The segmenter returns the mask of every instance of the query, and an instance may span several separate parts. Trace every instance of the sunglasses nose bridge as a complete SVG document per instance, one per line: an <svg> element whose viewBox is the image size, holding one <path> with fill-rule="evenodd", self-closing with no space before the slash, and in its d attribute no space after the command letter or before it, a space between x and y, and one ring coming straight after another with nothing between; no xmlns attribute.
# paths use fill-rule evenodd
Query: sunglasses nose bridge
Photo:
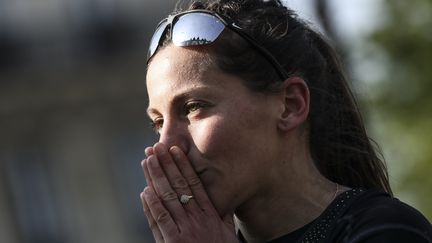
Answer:
<svg viewBox="0 0 432 243"><path fill-rule="evenodd" d="M176 16L177 15L169 15L167 18L167 25L172 25L173 21Z"/></svg>

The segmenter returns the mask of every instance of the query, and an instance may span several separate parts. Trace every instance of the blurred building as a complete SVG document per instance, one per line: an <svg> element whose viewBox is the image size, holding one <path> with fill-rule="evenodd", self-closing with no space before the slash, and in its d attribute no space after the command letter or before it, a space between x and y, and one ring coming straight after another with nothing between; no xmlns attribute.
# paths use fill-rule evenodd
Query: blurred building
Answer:
<svg viewBox="0 0 432 243"><path fill-rule="evenodd" d="M0 243L87 243L152 242L145 217L142 212L139 195L145 185L140 165L144 147L153 143L155 137L149 128L146 116L145 63L147 45L155 25L172 7L173 3L154 0L30 0L0 0Z"/></svg>

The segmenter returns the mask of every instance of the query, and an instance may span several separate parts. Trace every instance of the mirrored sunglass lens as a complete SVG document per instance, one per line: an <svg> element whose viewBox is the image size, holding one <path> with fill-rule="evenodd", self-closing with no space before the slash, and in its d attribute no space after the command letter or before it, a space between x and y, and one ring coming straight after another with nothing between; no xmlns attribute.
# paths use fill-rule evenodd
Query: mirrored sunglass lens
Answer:
<svg viewBox="0 0 432 243"><path fill-rule="evenodd" d="M177 46L205 45L214 42L223 30L225 26L218 18L209 14L201 13L190 13L179 17L178 21L174 25L172 32L172 39L173 43Z"/></svg>
<svg viewBox="0 0 432 243"><path fill-rule="evenodd" d="M161 23L155 32L150 42L149 53L148 57L150 58L154 53L158 47L160 39L163 33L166 28L167 24L167 21L163 21L165 22Z"/></svg>

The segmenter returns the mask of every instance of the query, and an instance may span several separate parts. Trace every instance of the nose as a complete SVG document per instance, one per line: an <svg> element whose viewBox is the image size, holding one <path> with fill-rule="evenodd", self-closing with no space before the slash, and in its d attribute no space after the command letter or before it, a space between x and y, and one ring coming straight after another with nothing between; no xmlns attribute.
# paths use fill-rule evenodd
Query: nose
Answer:
<svg viewBox="0 0 432 243"><path fill-rule="evenodd" d="M164 144L169 148L173 146L177 146L186 154L188 153L190 136L187 128L187 124L185 122L174 120L165 119L164 122L163 126L160 132L159 142Z"/></svg>

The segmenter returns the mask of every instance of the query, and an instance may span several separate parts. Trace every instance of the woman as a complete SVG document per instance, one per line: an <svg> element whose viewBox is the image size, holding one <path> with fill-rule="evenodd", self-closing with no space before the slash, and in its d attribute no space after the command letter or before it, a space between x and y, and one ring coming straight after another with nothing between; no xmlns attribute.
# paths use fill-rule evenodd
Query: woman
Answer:
<svg viewBox="0 0 432 243"><path fill-rule="evenodd" d="M145 150L147 157L142 163L148 185L141 195L144 210L155 238L156 242L405 242L431 242L432 231L430 224L420 213L392 197L385 165L378 157L366 133L355 102L335 53L322 37L311 29L278 1L241 0L231 1L217 0L191 3L187 11L180 11L161 22L152 39L149 52L147 82L149 101L148 114L159 136L159 142Z"/></svg>

